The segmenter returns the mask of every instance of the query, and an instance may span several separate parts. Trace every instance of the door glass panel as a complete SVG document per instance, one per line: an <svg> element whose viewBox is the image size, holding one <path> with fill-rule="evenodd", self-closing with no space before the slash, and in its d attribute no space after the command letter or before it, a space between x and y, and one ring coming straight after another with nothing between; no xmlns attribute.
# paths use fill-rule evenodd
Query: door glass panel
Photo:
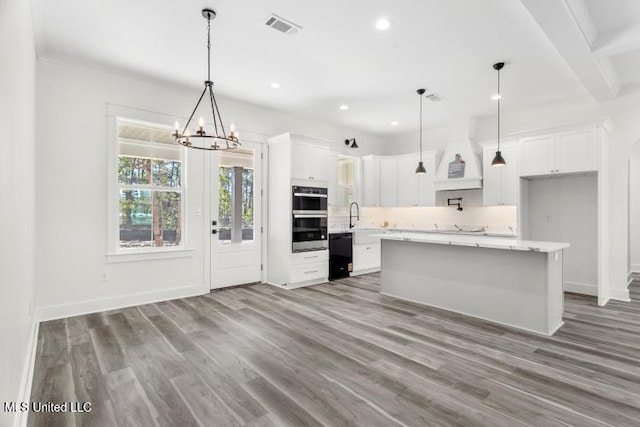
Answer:
<svg viewBox="0 0 640 427"><path fill-rule="evenodd" d="M243 169L242 178L242 241L253 241L254 239L254 169Z"/></svg>
<svg viewBox="0 0 640 427"><path fill-rule="evenodd" d="M254 163L255 151L248 149L237 149L229 152L220 153L218 175L219 186L218 233L218 242L224 244L245 242L254 240Z"/></svg>
<svg viewBox="0 0 640 427"><path fill-rule="evenodd" d="M232 203L232 168L224 166L219 166L219 199L218 234L218 240L222 242L231 242L231 237L232 213L231 211Z"/></svg>

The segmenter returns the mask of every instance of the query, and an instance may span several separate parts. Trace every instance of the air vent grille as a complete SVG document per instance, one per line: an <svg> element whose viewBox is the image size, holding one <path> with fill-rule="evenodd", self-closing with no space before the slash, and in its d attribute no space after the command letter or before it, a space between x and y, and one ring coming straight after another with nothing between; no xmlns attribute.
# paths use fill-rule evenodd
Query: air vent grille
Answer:
<svg viewBox="0 0 640 427"><path fill-rule="evenodd" d="M298 31L302 30L302 27L290 21L278 16L279 15L272 14L269 18L264 24L282 33L290 35L296 34Z"/></svg>

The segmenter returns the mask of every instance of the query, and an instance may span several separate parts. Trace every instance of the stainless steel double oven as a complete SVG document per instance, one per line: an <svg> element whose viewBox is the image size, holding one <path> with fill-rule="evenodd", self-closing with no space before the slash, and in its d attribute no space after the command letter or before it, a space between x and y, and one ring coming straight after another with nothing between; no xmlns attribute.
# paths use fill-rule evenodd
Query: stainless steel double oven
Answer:
<svg viewBox="0 0 640 427"><path fill-rule="evenodd" d="M320 250L324 250L328 249L327 232L328 208L327 188L318 187L292 186L292 252L298 252Z"/></svg>

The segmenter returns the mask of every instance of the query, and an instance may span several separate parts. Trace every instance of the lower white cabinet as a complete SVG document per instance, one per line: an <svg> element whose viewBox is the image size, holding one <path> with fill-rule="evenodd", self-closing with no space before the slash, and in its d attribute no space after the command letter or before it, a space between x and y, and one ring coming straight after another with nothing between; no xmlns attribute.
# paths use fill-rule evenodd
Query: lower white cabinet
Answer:
<svg viewBox="0 0 640 427"><path fill-rule="evenodd" d="M379 241L375 243L357 245L353 245L353 275L363 274L375 271L379 271L381 266L381 245Z"/></svg>
<svg viewBox="0 0 640 427"><path fill-rule="evenodd" d="M294 286L299 283L314 281L322 282L328 280L329 267L328 263L329 259L328 249L321 251L312 251L295 253L291 254L290 275L289 284Z"/></svg>

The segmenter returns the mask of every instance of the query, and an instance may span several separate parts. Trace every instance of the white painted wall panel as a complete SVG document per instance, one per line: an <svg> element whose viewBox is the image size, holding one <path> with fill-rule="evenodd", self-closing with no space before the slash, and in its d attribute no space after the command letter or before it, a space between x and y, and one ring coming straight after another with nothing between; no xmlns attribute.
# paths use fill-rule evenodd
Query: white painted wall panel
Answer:
<svg viewBox="0 0 640 427"><path fill-rule="evenodd" d="M30 358L30 346L33 342L33 317L35 254L35 205L36 197L35 174L35 48L30 6L30 2L21 0L0 1L0 56L3 60L3 65L0 69L0 128L5 129L5 136L0 144L0 393L3 401L23 400ZM0 426L11 426L21 415L0 411Z"/></svg>

